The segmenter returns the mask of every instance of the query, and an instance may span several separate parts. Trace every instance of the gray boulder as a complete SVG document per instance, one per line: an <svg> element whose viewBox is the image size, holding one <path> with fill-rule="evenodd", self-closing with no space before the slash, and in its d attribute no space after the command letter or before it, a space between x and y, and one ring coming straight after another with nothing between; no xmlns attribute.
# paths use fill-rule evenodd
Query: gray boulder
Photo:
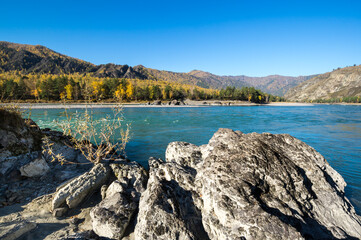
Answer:
<svg viewBox="0 0 361 240"><path fill-rule="evenodd" d="M302 239L306 238L322 239L345 238L352 237L361 238L361 220L348 200L344 195L344 188L346 184L343 179L327 162L319 153L303 142L289 135L283 134L279 135L235 132L229 129L220 129L203 149L203 164L199 169L195 180L200 182L202 189L201 193L203 202L202 213L203 224L211 239L235 239L242 236L247 239Z"/></svg>
<svg viewBox="0 0 361 240"><path fill-rule="evenodd" d="M227 129L219 129L210 140L208 144L199 147L182 142L170 143L166 151L167 162L151 159L149 163L150 169L148 187L141 197L137 224L135 230L136 239L217 239L361 239L361 219L355 212L354 208L344 194L345 183L343 179L327 162L322 156L311 147L299 140L287 134L245 134Z"/></svg>
<svg viewBox="0 0 361 240"><path fill-rule="evenodd" d="M152 157L149 161L150 169L149 178L146 191L142 194L139 206L139 211L134 234L135 239L208 239L207 233L204 230L200 210L195 206L194 199L200 197L193 191L194 175L194 171L189 171L176 163L165 163Z"/></svg>
<svg viewBox="0 0 361 240"><path fill-rule="evenodd" d="M114 239L121 239L124 234L126 229L128 226L133 215L136 211L138 207L139 199L146 186L147 176L145 169L135 162L129 163L123 163L111 164L111 167L117 179L109 185L105 192L105 198L91 210L90 215L94 232L99 236Z"/></svg>
<svg viewBox="0 0 361 240"><path fill-rule="evenodd" d="M167 104L172 105L186 105L184 101L180 100L175 100L177 99L171 101Z"/></svg>
<svg viewBox="0 0 361 240"><path fill-rule="evenodd" d="M99 163L99 164L95 165L91 170L75 178L57 190L53 199L52 204L52 210L65 206L69 208L74 208L78 206L86 197L90 195L97 190L107 181L110 176L111 170L103 164Z"/></svg>
<svg viewBox="0 0 361 240"><path fill-rule="evenodd" d="M40 157L42 158L38 158L29 163L25 165L20 168L21 175L27 177L39 177L45 175L50 169L50 168L44 158Z"/></svg>
<svg viewBox="0 0 361 240"><path fill-rule="evenodd" d="M33 160L39 157L40 153L41 152L30 152L32 153L23 154L16 156L0 157L0 176L6 177L12 170L20 170L20 169L22 166L27 164Z"/></svg>
<svg viewBox="0 0 361 240"><path fill-rule="evenodd" d="M128 181L128 185L132 190L134 187L134 194L136 194L135 198L139 201L140 195L145 190L148 178L148 174L146 170L141 165L136 162L132 162L120 161L120 163L116 163L110 164L110 166L116 178L120 181L124 181L124 180Z"/></svg>
<svg viewBox="0 0 361 240"><path fill-rule="evenodd" d="M172 100L170 103L170 105L179 105L179 101L177 100Z"/></svg>
<svg viewBox="0 0 361 240"><path fill-rule="evenodd" d="M162 104L161 100L156 100L150 105L161 105Z"/></svg>
<svg viewBox="0 0 361 240"><path fill-rule="evenodd" d="M0 225L0 239L5 240L12 240L17 239L34 229L36 228L37 224L33 222L24 221L20 221L16 223L6 224Z"/></svg>

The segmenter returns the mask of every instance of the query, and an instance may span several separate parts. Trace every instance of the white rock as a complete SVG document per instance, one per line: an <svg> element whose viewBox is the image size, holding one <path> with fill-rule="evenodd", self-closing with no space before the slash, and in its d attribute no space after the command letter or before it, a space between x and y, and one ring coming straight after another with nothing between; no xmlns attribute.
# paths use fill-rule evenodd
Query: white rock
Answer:
<svg viewBox="0 0 361 240"><path fill-rule="evenodd" d="M184 142L173 142L169 144L166 150L166 161L169 162L175 162L181 165L185 166L189 166L195 168L202 162L202 154L200 148L196 145Z"/></svg>
<svg viewBox="0 0 361 240"><path fill-rule="evenodd" d="M91 216L93 229L96 234L102 237L113 239L121 239L133 215L137 210L140 197L145 188L147 177L145 169L135 162L128 163L124 162L125 163L111 164L111 167L118 179L110 184L106 190L105 197L102 201L91 210L90 215Z"/></svg>
<svg viewBox="0 0 361 240"><path fill-rule="evenodd" d="M267 239L361 239L361 218L356 213L354 208L344 195L345 181L327 162L322 156L311 147L301 141L286 134L275 135L267 133L261 134L253 133L245 134L227 129L219 129L210 140L208 144L200 147L182 142L171 143L166 150L167 163L153 158L149 162L150 170L147 188L141 197L135 233L135 239ZM205 232L202 236L196 235Z"/></svg>
<svg viewBox="0 0 361 240"><path fill-rule="evenodd" d="M89 171L72 180L57 191L52 202L52 210L63 206L64 204L70 208L74 208L78 206L84 199L84 198L100 188L110 175L110 169L102 164L97 164Z"/></svg>
<svg viewBox="0 0 361 240"><path fill-rule="evenodd" d="M247 239L297 239L312 238L331 239L335 238L340 239L351 237L361 238L361 220L350 203L344 195L345 182L337 172L331 168L324 158L312 148L299 140L288 135L259 134L255 133L245 134L227 129L219 129L203 150L207 152L204 156L202 167L198 169L195 183L200 181L203 204L201 208L203 224L211 239L235 239L241 236Z"/></svg>
<svg viewBox="0 0 361 240"><path fill-rule="evenodd" d="M50 168L44 158L38 158L29 163L25 165L20 168L21 175L27 177L39 177L45 175L50 169Z"/></svg>
<svg viewBox="0 0 361 240"><path fill-rule="evenodd" d="M165 163L159 160L151 158L149 161L150 169L149 178L146 191L142 195L140 200L139 209L134 235L136 239L208 239L207 234L203 228L201 215L194 202L198 195L193 196L194 182L194 172L189 169L184 168L176 163Z"/></svg>

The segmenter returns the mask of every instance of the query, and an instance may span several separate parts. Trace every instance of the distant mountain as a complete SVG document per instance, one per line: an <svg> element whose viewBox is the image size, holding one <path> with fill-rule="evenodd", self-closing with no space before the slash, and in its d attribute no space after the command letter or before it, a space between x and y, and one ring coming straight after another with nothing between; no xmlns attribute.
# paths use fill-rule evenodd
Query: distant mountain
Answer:
<svg viewBox="0 0 361 240"><path fill-rule="evenodd" d="M274 75L263 77L251 77L243 75L237 76L221 76L206 72L198 70L194 70L190 72L186 73L179 73L167 71L162 71L154 69L146 68L144 70L157 79L159 79L184 83L196 85L201 87L218 89L225 88L228 86L240 87L239 88L246 86L250 87L251 86L261 90L268 93L275 95L282 96L290 89L296 86L300 83L309 79L317 75L307 76L302 76L294 77L288 76Z"/></svg>
<svg viewBox="0 0 361 240"><path fill-rule="evenodd" d="M211 86L218 89L225 88L228 86L240 87L247 86L252 86L252 85L244 81L236 76L222 76L216 75L211 73L198 70L194 70L188 73L188 74L199 78L202 79L206 82Z"/></svg>
<svg viewBox="0 0 361 240"><path fill-rule="evenodd" d="M33 45L19 44L7 42L0 42L0 71L11 71L18 70L27 73L49 73L53 74L86 73L91 73L98 77L125 78L134 78L143 79L162 80L200 86L199 87L220 89L229 86L239 87L248 86L252 86L265 92L275 95L283 96L288 90L309 79L316 75L295 77L275 75L263 77L250 77L242 75L236 76L220 76L207 72L196 70L186 73L181 73L147 68L141 65L131 67L127 65L105 64L97 65L61 54L43 46L37 45Z"/></svg>
<svg viewBox="0 0 361 240"><path fill-rule="evenodd" d="M218 88L224 88L228 86L242 87L243 86L252 86L265 92L280 96L282 96L290 89L296 86L300 83L309 79L317 75L307 76L300 76L296 77L276 75L272 75L264 77L251 77L243 75L235 76L220 76L196 70L189 73L190 74L202 78L207 79L207 81L212 83L211 86Z"/></svg>
<svg viewBox="0 0 361 240"><path fill-rule="evenodd" d="M285 97L292 101L301 101L321 99L330 99L335 98L354 97L361 96L361 65L357 66L347 67L335 70L334 71L319 75L309 80L302 83L296 87L288 91Z"/></svg>

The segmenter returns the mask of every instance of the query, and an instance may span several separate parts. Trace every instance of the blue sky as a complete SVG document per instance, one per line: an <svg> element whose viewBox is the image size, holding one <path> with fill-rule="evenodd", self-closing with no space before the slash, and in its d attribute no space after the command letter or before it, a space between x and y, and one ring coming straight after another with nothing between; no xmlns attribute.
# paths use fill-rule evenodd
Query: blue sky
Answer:
<svg viewBox="0 0 361 240"><path fill-rule="evenodd" d="M132 66L140 64L157 69L184 72L199 69L221 75L237 75L262 76L276 74L297 76L328 72L335 68L361 63L361 0L327 1L290 0L286 1L190 1L186 0L150 1L131 0L127 1L67 1L5 1L1 0L0 5L2 9L0 16L0 40L21 43L44 45L58 52L97 64L106 63L127 64Z"/></svg>

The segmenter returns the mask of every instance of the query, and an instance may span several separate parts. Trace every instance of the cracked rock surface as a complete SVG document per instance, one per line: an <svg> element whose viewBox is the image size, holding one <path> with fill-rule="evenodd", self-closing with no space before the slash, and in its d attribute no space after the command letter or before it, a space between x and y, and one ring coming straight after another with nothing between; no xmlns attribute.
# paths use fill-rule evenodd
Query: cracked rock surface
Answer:
<svg viewBox="0 0 361 240"><path fill-rule="evenodd" d="M114 174L117 178L117 180L113 181L105 191L105 198L91 210L90 215L94 232L99 236L114 239L121 239L123 236L130 222L138 207L140 196L145 189L147 180L147 175L145 169L135 162L127 163L111 164Z"/></svg>
<svg viewBox="0 0 361 240"><path fill-rule="evenodd" d="M299 140L287 134L274 135L266 133L262 134L253 133L246 134L228 129L219 129L210 140L208 144L200 147L182 142L169 143L166 153L166 163L159 160L150 159L150 177L147 189L141 198L138 219L135 234L140 239L176 239L180 236L185 239L205 239L195 235L194 225L201 226L209 239L354 239L361 239L361 220L344 194L345 183L343 179L327 162L322 156L311 147ZM189 225L188 215L192 217L193 223Z"/></svg>

